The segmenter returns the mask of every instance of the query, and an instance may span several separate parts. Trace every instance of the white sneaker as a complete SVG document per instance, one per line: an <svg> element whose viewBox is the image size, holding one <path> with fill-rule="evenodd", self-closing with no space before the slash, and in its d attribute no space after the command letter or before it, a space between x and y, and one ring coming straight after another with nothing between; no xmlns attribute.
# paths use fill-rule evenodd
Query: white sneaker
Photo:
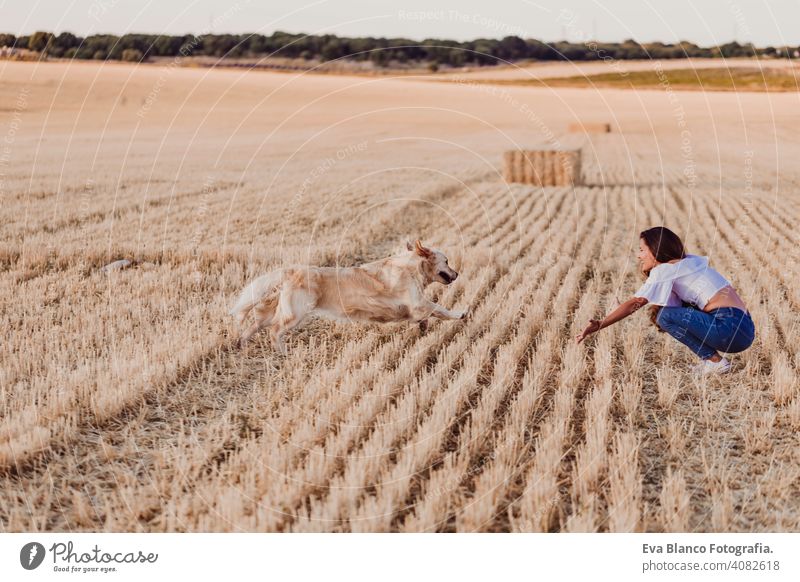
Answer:
<svg viewBox="0 0 800 582"><path fill-rule="evenodd" d="M726 358L722 357L721 361L715 362L709 360L705 360L692 368L693 374L703 376L711 374L721 374L729 372L731 367L730 363Z"/></svg>

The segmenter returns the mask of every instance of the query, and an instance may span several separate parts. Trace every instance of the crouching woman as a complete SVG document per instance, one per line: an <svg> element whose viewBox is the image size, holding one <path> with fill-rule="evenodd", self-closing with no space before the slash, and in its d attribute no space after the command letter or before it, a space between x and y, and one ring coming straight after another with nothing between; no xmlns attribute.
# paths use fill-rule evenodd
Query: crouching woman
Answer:
<svg viewBox="0 0 800 582"><path fill-rule="evenodd" d="M708 265L708 257L686 254L681 239L673 232L665 227L654 227L640 233L640 250L638 258L642 272L647 276L647 280L634 295L602 320L592 320L576 339L579 344L589 335L623 319L649 303L658 311L654 321L658 327L689 348L702 360L693 370L700 374L729 372L730 362L718 352L735 353L745 350L753 343L755 333L753 321L744 303L728 280Z"/></svg>

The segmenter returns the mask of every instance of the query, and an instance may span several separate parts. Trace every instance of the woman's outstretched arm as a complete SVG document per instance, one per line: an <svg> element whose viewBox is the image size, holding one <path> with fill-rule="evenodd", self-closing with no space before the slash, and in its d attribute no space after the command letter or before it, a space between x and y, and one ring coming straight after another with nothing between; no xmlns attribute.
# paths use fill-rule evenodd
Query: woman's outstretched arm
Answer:
<svg viewBox="0 0 800 582"><path fill-rule="evenodd" d="M632 297L623 303L613 311L601 320L591 320L583 332L576 337L576 342L581 343L587 336L613 324L627 317L648 303L647 298L637 297Z"/></svg>

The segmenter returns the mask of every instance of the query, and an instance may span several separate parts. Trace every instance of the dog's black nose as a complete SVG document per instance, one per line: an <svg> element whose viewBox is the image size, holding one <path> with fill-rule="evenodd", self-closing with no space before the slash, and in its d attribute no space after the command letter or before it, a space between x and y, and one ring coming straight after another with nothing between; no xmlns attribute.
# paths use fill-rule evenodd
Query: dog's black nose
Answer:
<svg viewBox="0 0 800 582"><path fill-rule="evenodd" d="M456 272L454 272L454 273L451 280L453 281L458 278L458 273Z"/></svg>

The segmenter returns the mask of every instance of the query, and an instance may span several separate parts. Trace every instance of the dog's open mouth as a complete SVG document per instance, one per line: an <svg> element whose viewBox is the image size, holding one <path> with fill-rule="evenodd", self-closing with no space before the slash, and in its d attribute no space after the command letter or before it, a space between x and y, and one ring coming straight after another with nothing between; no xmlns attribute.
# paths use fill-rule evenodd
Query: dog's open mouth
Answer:
<svg viewBox="0 0 800 582"><path fill-rule="evenodd" d="M446 284L450 284L453 280L450 275L440 270L439 275L443 280L444 280Z"/></svg>

